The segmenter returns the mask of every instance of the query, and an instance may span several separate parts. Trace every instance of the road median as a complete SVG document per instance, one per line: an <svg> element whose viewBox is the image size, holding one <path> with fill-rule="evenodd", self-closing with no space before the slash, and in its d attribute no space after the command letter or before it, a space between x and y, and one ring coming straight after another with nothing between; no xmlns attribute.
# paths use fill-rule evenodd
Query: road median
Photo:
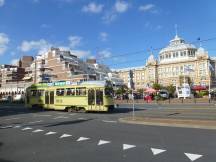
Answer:
<svg viewBox="0 0 216 162"><path fill-rule="evenodd" d="M134 124L140 124L154 126L159 126L176 127L189 128L206 129L216 130L216 120L197 120L179 119L168 119L160 118L142 117L134 117L134 119L131 117L126 117L124 118L120 118L119 121L123 123Z"/></svg>

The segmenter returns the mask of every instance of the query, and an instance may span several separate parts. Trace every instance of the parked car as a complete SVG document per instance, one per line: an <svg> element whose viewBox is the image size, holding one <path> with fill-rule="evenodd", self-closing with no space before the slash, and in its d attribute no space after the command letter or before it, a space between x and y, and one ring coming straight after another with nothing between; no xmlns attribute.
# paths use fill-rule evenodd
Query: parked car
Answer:
<svg viewBox="0 0 216 162"><path fill-rule="evenodd" d="M169 97L169 92L165 90L161 90L160 92L159 90L159 96L165 99L168 99Z"/></svg>
<svg viewBox="0 0 216 162"><path fill-rule="evenodd" d="M12 101L12 97L10 96L4 96L0 98L0 101L3 102L11 102Z"/></svg>
<svg viewBox="0 0 216 162"><path fill-rule="evenodd" d="M24 97L22 94L17 94L13 96L13 101L16 101L14 102L19 101L23 101Z"/></svg>

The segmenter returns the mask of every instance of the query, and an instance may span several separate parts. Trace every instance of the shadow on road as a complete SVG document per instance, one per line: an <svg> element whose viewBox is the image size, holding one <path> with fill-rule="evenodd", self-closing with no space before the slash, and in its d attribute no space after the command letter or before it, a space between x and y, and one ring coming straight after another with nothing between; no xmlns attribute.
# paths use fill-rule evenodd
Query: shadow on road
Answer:
<svg viewBox="0 0 216 162"><path fill-rule="evenodd" d="M13 161L4 159L0 158L0 162L15 162ZM0 141L0 153L2 149L1 147L3 146L3 145L2 141L1 143Z"/></svg>
<svg viewBox="0 0 216 162"><path fill-rule="evenodd" d="M94 119L87 119L83 120L81 119L77 119L79 120L68 121L60 122L55 124L51 124L43 127L50 127L57 126L68 125L81 123L93 120Z"/></svg>

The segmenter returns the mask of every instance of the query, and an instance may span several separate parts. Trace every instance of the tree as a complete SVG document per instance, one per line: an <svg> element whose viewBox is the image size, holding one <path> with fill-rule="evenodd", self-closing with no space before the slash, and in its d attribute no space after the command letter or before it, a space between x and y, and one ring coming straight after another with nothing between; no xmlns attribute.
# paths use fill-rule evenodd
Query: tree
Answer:
<svg viewBox="0 0 216 162"><path fill-rule="evenodd" d="M190 76L185 76L185 83L188 83L190 86L192 82ZM184 76L182 75L179 76L179 82L181 86L184 82Z"/></svg>
<svg viewBox="0 0 216 162"><path fill-rule="evenodd" d="M154 83L152 87L153 88L156 90L158 90L162 89L162 85L161 85L158 83Z"/></svg>
<svg viewBox="0 0 216 162"><path fill-rule="evenodd" d="M125 85L120 86L116 91L117 96L118 95L122 95L126 93L128 89L129 88Z"/></svg>
<svg viewBox="0 0 216 162"><path fill-rule="evenodd" d="M141 94L143 94L144 90L142 87L141 89L137 89L137 92Z"/></svg>
<svg viewBox="0 0 216 162"><path fill-rule="evenodd" d="M176 87L174 86L172 85L174 84L171 84L165 88L169 93L171 96L174 96L175 90L176 92Z"/></svg>

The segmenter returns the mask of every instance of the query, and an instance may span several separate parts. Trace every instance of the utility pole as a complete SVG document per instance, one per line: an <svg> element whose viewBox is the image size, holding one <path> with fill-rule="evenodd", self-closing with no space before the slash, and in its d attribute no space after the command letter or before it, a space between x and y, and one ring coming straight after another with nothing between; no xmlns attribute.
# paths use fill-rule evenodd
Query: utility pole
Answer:
<svg viewBox="0 0 216 162"><path fill-rule="evenodd" d="M209 60L209 67L208 65L209 73L209 104L211 100L211 93L210 95L211 89L211 69L212 67Z"/></svg>
<svg viewBox="0 0 216 162"><path fill-rule="evenodd" d="M37 72L36 73L37 69L37 66L36 68L37 64L36 57L35 55L35 67L34 80L34 84L36 84L36 80Z"/></svg>

